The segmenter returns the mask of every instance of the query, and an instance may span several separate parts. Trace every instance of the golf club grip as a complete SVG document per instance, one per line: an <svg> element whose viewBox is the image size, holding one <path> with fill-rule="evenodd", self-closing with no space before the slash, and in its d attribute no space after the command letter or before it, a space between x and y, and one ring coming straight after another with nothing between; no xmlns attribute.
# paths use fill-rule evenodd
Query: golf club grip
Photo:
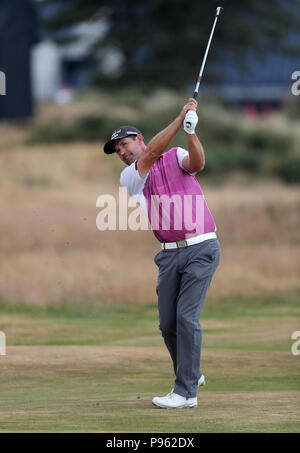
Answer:
<svg viewBox="0 0 300 453"><path fill-rule="evenodd" d="M198 91L195 91L193 95L193 98L196 99L198 94ZM185 124L189 127L192 125L190 124L192 123L188 122Z"/></svg>

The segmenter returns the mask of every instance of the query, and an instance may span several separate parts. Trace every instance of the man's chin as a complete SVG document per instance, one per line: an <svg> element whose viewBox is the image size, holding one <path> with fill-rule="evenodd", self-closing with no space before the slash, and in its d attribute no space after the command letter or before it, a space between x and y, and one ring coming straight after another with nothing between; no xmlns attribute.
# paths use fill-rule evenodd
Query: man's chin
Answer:
<svg viewBox="0 0 300 453"><path fill-rule="evenodd" d="M130 159L126 161L125 160L126 165L130 166L132 163L136 161L136 160L137 159L134 158Z"/></svg>

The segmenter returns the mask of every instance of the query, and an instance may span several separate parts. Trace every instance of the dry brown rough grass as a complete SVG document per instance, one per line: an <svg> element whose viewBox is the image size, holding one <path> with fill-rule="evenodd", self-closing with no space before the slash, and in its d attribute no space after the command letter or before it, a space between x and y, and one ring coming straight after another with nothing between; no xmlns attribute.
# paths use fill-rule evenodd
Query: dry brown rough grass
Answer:
<svg viewBox="0 0 300 453"><path fill-rule="evenodd" d="M25 144L26 130L5 125L0 127L0 132L4 137L0 147L0 165L3 170L0 183L0 298L12 303L16 301L41 305L85 298L111 302L142 303L152 302L156 299L155 286L157 270L152 258L160 248L150 231L97 231L95 220L99 210L96 206L96 198L103 193L117 194L119 175L122 165L116 156L105 156L98 145L85 144L42 146L31 147ZM300 289L300 266L299 262L300 240L300 190L296 187L287 187L274 181L243 185L232 183L219 188L211 186L201 175L201 184L217 224L222 250L221 262L208 296L212 298L234 294L272 295L287 291L294 292Z"/></svg>

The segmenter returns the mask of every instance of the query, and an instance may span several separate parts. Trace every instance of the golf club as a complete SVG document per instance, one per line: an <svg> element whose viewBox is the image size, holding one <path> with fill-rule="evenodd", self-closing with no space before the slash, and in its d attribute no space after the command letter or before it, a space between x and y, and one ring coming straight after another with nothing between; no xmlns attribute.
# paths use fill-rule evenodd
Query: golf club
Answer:
<svg viewBox="0 0 300 453"><path fill-rule="evenodd" d="M222 7L217 7L216 10L216 14L215 18L210 35L206 49L203 59L198 78L195 88L193 97L195 100L198 94L198 93L201 80L205 65L208 53L213 35L218 18L221 12L224 8Z"/></svg>

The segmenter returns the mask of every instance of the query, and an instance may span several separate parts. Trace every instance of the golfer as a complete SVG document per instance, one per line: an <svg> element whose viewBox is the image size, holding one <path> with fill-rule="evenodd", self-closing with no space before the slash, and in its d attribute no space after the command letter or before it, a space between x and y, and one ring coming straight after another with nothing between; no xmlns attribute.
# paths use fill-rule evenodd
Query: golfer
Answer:
<svg viewBox="0 0 300 453"><path fill-rule="evenodd" d="M209 210L202 191L195 177L196 173L203 170L205 163L205 156L203 148L195 132L198 119L197 112L197 100L190 98L176 119L158 134L146 146L141 132L133 126L123 126L114 131L110 140L103 146L106 154L116 153L127 166L122 172L120 178L121 185L127 188L129 195L134 196L147 211L153 232L161 245L161 251L155 256L154 260L159 269L156 291L158 296L159 327L172 360L175 374L175 382L172 390L166 396L153 398L152 403L161 408L197 407L197 391L199 386L205 384L205 378L200 369L200 361L202 337L202 331L199 318L208 288L219 262L220 247L216 234L215 222ZM186 134L187 150L175 146L168 150L168 146L182 126Z"/></svg>

